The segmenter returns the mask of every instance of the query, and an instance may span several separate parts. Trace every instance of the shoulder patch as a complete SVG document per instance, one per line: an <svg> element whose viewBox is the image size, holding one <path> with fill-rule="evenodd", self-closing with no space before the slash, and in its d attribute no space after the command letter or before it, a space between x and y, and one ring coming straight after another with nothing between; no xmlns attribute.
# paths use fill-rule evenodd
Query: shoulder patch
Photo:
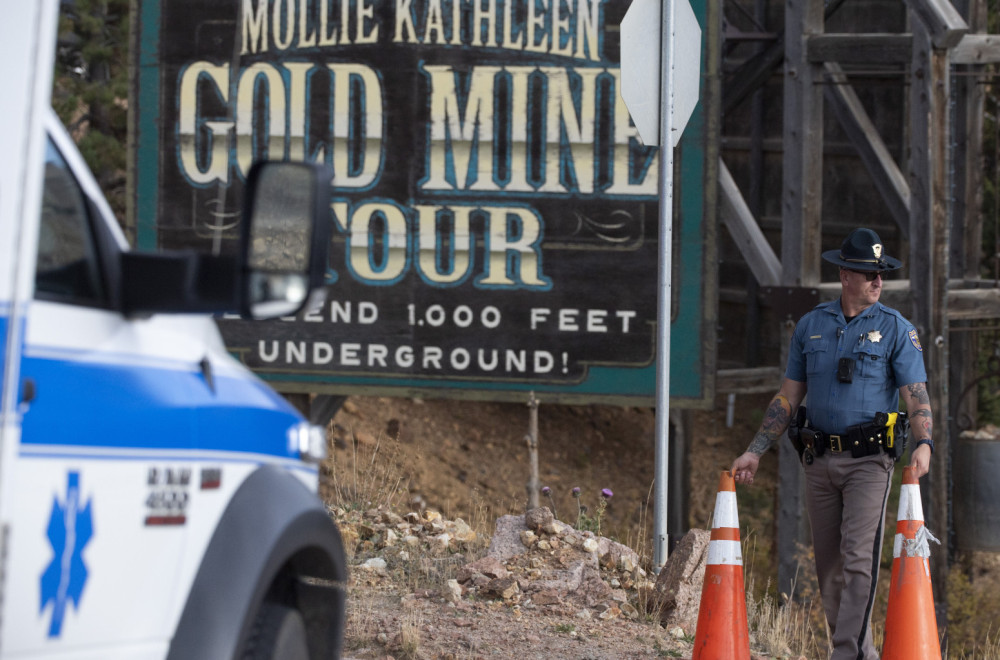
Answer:
<svg viewBox="0 0 1000 660"><path fill-rule="evenodd" d="M908 333L908 335L912 345L919 351L922 352L922 347L920 343L916 329L911 329Z"/></svg>

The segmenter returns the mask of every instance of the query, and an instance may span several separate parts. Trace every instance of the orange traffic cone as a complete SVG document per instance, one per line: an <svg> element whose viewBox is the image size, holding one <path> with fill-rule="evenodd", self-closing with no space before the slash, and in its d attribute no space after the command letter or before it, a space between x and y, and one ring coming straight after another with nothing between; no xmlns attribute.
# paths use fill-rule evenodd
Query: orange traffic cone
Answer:
<svg viewBox="0 0 1000 660"><path fill-rule="evenodd" d="M912 467L904 467L903 479L900 494L893 562L882 656L882 660L938 660L942 657L935 614L929 566L929 541L939 542L923 525L923 514L918 482Z"/></svg>
<svg viewBox="0 0 1000 660"><path fill-rule="evenodd" d="M699 611L692 660L750 660L748 622L745 597L743 568L734 477L730 471L723 471L720 478L706 565L706 570Z"/></svg>

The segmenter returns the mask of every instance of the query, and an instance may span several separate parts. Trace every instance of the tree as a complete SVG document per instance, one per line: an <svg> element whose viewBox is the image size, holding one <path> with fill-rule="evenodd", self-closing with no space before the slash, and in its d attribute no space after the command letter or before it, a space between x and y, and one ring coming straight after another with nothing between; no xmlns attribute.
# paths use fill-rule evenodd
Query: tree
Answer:
<svg viewBox="0 0 1000 660"><path fill-rule="evenodd" d="M62 0L52 100L53 107L71 133L120 222L124 225L126 194L126 162L128 125L129 53L129 0Z"/></svg>

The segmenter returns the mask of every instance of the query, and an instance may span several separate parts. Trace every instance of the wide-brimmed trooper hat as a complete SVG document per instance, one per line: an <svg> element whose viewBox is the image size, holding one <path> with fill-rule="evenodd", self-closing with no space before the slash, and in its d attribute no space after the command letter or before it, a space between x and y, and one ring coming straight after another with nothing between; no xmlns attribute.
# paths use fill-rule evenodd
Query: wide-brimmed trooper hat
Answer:
<svg viewBox="0 0 1000 660"><path fill-rule="evenodd" d="M852 231L844 241L840 249L827 251L822 253L823 259L844 268L861 271L889 271L898 269L902 267L902 262L885 254L882 242L877 233L872 230L864 228L859 228Z"/></svg>

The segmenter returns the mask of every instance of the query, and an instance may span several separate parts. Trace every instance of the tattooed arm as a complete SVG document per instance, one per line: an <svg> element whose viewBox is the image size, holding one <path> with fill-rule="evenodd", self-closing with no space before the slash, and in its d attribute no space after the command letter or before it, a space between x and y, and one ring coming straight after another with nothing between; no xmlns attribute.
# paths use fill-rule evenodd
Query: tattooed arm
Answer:
<svg viewBox="0 0 1000 660"><path fill-rule="evenodd" d="M735 480L740 483L752 483L759 464L760 457L773 445L787 429L792 416L805 396L807 384L785 378L780 390L771 401L766 411L760 428L755 435L746 452L735 460L731 468Z"/></svg>
<svg viewBox="0 0 1000 660"><path fill-rule="evenodd" d="M911 383L900 388L900 393L906 405L909 417L911 433L910 442L912 447L910 467L915 468L917 478L925 475L929 469L931 453L931 445L926 444L916 445L922 440L932 440L933 421L929 397L925 383Z"/></svg>

